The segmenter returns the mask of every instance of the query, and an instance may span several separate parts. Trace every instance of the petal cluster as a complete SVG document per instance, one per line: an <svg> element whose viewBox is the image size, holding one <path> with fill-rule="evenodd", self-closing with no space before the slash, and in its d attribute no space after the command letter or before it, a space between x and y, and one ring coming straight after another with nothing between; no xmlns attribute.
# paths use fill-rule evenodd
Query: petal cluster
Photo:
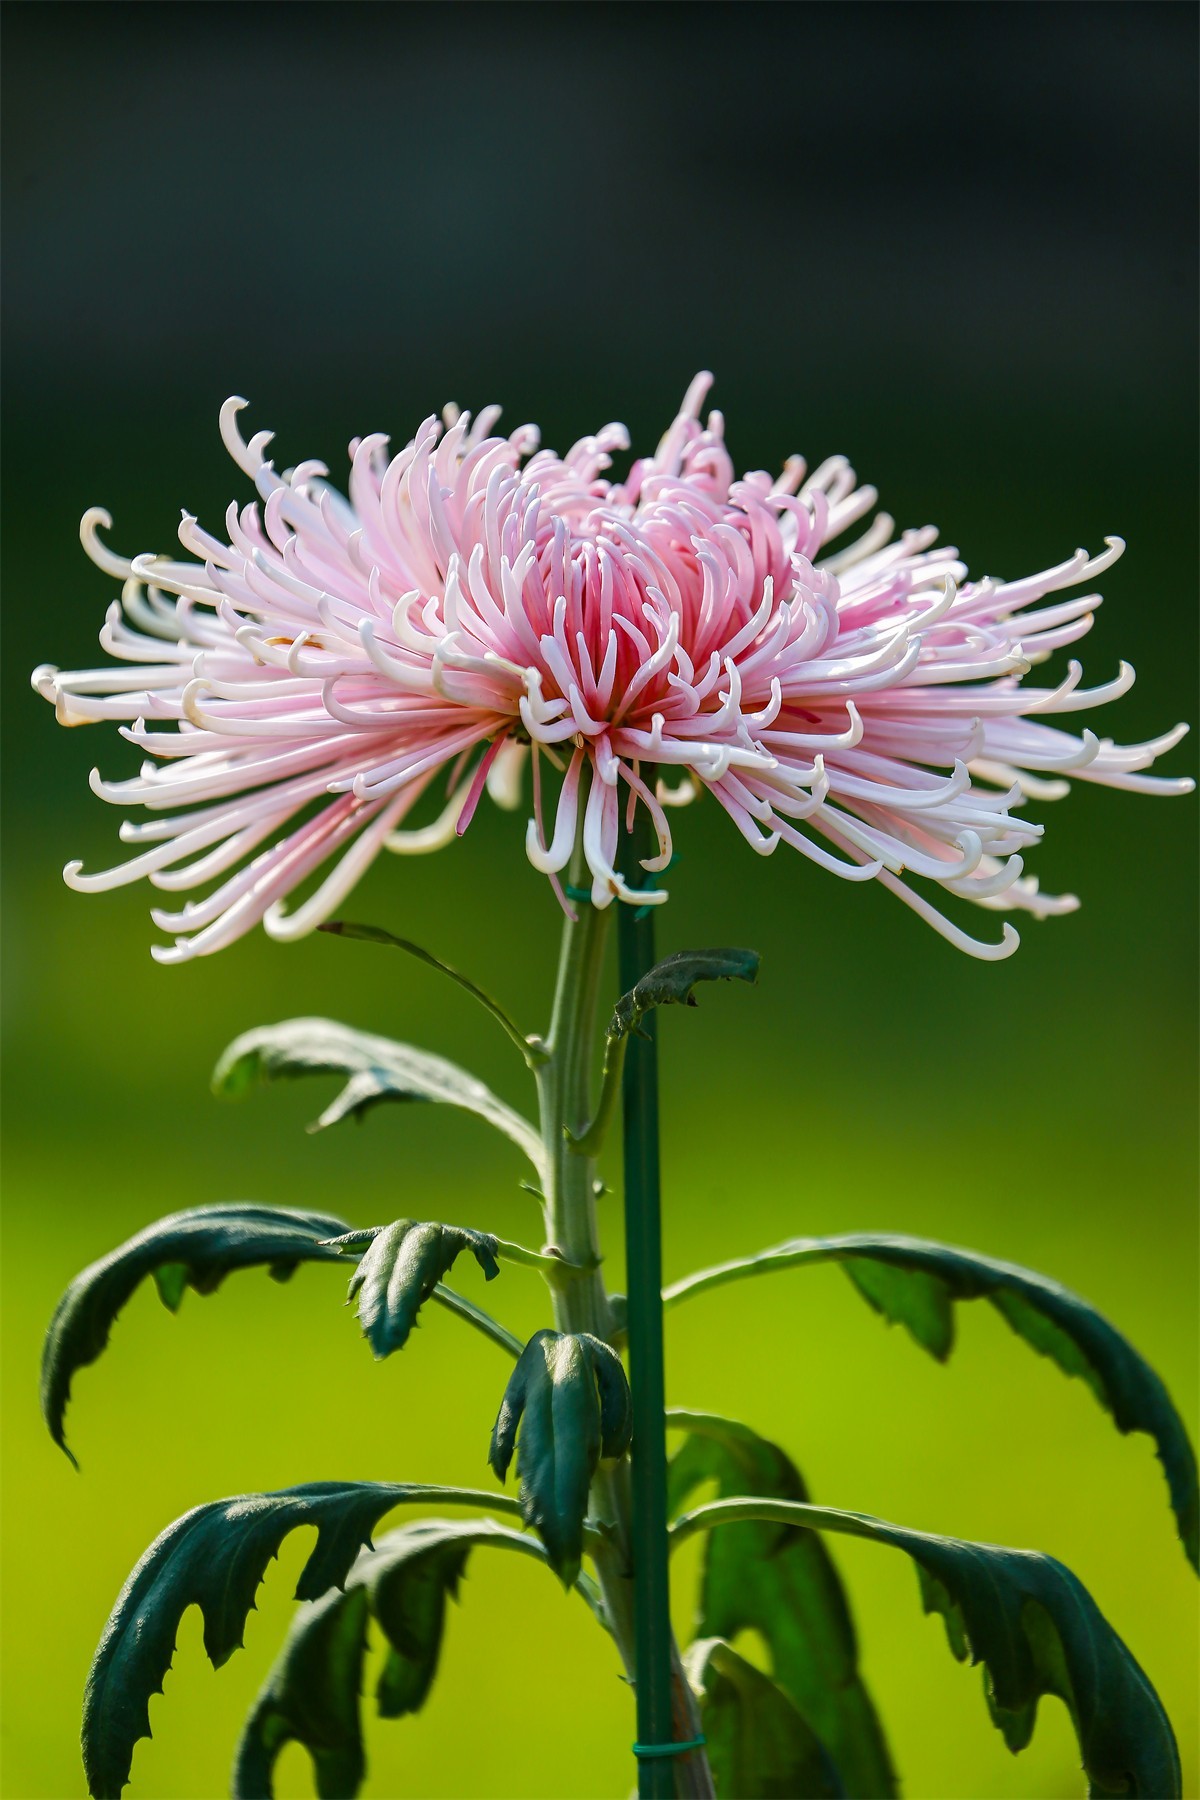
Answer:
<svg viewBox="0 0 1200 1800"><path fill-rule="evenodd" d="M665 900L618 870L621 827L644 806L658 838L645 870L660 875L673 859L669 809L709 794L758 854L786 845L843 880L882 882L957 946L988 959L1008 955L1018 938L1007 922L998 942L977 942L936 908L931 892L1042 916L1077 904L1041 895L1022 858L1042 834L1024 805L1061 796L1068 775L1143 792L1184 793L1192 783L1146 773L1186 727L1132 748L1046 722L1119 697L1133 683L1132 669L1087 692L1076 661L1054 685L1030 685L1030 669L1088 632L1099 597L1089 584L1122 553L1120 539L1021 581L975 580L931 528L901 532L881 513L846 548L826 549L872 513L877 498L842 457L736 477L719 412L700 418L711 377L700 375L656 451L612 481L611 457L629 449L625 428L611 424L560 456L540 448L534 427L493 436L498 410L428 419L396 456L380 434L354 442L346 497L316 461L280 473L267 457L270 433L242 438L237 398L222 408L221 435L259 500L229 509L221 537L185 513L178 533L186 558L116 556L97 537L107 514L86 514L81 537L96 564L124 584L100 637L114 664L69 674L43 666L33 678L65 724L111 719L148 757L135 779L91 782L100 797L150 814L120 828L134 854L103 874L67 865L68 884L92 892L144 877L166 893L208 892L152 916L176 941L153 952L168 963L222 948L261 921L275 938L301 936L331 915L377 853L428 851L465 832L482 794L518 806L529 762L528 857L557 887L581 838L593 905ZM442 809L432 824L405 824L415 804L436 783Z"/></svg>

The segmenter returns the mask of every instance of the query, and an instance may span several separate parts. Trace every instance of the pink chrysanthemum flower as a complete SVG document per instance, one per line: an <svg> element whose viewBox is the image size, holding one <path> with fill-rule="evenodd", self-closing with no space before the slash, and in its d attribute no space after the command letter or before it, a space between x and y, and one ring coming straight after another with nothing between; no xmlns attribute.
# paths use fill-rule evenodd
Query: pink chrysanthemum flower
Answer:
<svg viewBox="0 0 1200 1800"><path fill-rule="evenodd" d="M166 815L120 828L138 853L105 874L66 867L68 884L92 892L141 878L172 892L219 882L207 897L152 916L177 942L153 953L166 963L218 950L261 921L274 938L298 937L330 916L378 852L430 850L466 830L485 785L500 803L519 804L523 760L533 761L527 856L558 888L581 824L593 904L667 897L629 888L616 867L622 813L646 807L659 839L647 871L664 871L673 854L666 810L708 792L761 855L783 843L847 881L879 880L957 946L989 960L1009 954L1019 939L1007 922L1000 943L977 943L900 878L906 873L984 906L1048 914L1074 908L1073 897L1045 898L1022 870L1022 855L1042 834L1022 808L1066 792L1065 774L1142 792L1184 793L1192 783L1143 773L1186 729L1128 749L1043 722L1123 695L1134 671L1084 693L1077 662L1055 687L1023 685L1031 666L1088 632L1097 594L1060 598L1114 563L1122 542L1019 581L975 580L930 527L900 534L882 513L848 549L821 552L876 504L843 457L735 478L718 412L698 418L712 378L702 374L654 455L635 462L624 482L606 478L612 454L629 447L625 428L611 424L558 458L525 426L506 438L490 435L498 411L430 418L396 457L379 434L352 444L348 501L313 461L280 475L264 456L271 435L239 436L236 398L222 409L221 435L263 502L227 512L225 542L184 514L178 537L197 562L147 555L125 563L97 540L106 513L85 515L82 540L97 565L126 583L100 637L104 649L130 666L33 677L65 724L109 719L153 758L133 780L91 783L101 798ZM448 771L447 804L434 825L400 829L421 794ZM315 890L288 911L287 898L335 854L340 859Z"/></svg>

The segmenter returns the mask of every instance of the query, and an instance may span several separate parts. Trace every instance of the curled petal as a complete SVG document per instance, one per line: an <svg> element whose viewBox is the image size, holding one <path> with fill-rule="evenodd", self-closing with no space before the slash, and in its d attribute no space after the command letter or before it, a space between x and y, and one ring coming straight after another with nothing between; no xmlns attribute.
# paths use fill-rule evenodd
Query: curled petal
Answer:
<svg viewBox="0 0 1200 1800"><path fill-rule="evenodd" d="M428 826L408 829L393 829L383 838L383 847L394 854L405 855L426 854L446 847L452 843L458 834L457 827L470 791L469 784L463 784L455 790L438 818Z"/></svg>
<svg viewBox="0 0 1200 1800"><path fill-rule="evenodd" d="M585 753L580 749L574 753L560 792L554 835L548 847L541 842L537 820L530 820L527 827L526 854L534 867L545 873L557 873L566 867L574 848L578 810L578 794Z"/></svg>

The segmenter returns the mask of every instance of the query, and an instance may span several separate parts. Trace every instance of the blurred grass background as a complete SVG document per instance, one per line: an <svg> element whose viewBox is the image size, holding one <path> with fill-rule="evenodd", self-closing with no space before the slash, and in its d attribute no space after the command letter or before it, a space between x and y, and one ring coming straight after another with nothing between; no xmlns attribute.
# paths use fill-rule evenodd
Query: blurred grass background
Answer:
<svg viewBox="0 0 1200 1800"><path fill-rule="evenodd" d="M116 860L116 818L86 791L87 767L126 773L137 758L111 734L61 732L24 683L35 661L87 664L112 588L76 548L84 505L109 505L120 549L168 548L181 504L212 528L245 485L219 449L215 410L230 390L251 395L253 427L278 426L282 461L323 454L336 475L351 434L389 428L401 439L447 397L537 419L558 448L615 415L653 443L696 366L714 366L739 466L847 450L902 525L936 518L978 572L1025 573L1117 530L1130 540L1084 653L1092 681L1133 660L1142 681L1100 729L1133 740L1195 712L1194 43L1191 8L1086 4L1058 7L8 7L6 25L6 506L3 1793L17 1800L82 1794L76 1727L86 1665L120 1582L155 1533L197 1500L322 1477L487 1481L482 1457L506 1368L492 1347L441 1314L392 1362L373 1365L330 1270L307 1269L285 1288L250 1274L170 1320L149 1291L132 1301L101 1364L80 1374L68 1425L81 1475L52 1448L36 1414L38 1342L59 1291L78 1269L165 1210L234 1197L326 1207L364 1224L410 1211L536 1239L515 1153L474 1121L400 1108L314 1139L302 1131L326 1096L297 1088L218 1106L206 1086L218 1050L248 1025L311 1011L408 1038L468 1063L516 1102L527 1097L505 1040L428 970L345 941L248 942L179 971L151 963L147 888L86 900L61 887L61 863ZM1159 1369L1190 1420L1196 1416L1195 806L1082 788L1053 809L1035 869L1085 902L1077 917L1026 927L1019 957L995 968L962 959L881 891L846 888L785 853L760 863L708 807L683 818L661 948L748 941L765 955L759 989L717 992L662 1025L668 1275L797 1233L879 1228L930 1234L1047 1270L1100 1304ZM1173 1714L1192 1794L1198 1791L1196 1602L1148 1439L1120 1440L1087 1392L1020 1345L990 1308L960 1309L960 1345L944 1370L871 1315L836 1269L814 1269L701 1298L669 1321L670 1399L743 1416L787 1445L821 1500L964 1536L1045 1548L1071 1563L1148 1670ZM629 1790L630 1699L586 1613L525 1567L477 1556L449 1624L439 1685L419 1719L368 1728L375 1796L607 1796ZM861 1627L864 1659L912 1798L1078 1794L1076 1749L1063 1708L1047 1702L1032 1747L1014 1762L987 1721L977 1674L954 1664L902 1558L839 1542ZM520 821L482 811L463 844L435 859L376 867L346 911L411 935L470 972L534 1028L547 1014L556 910L520 851ZM243 1653L214 1675L191 1614L130 1793L190 1800L224 1791L235 1734L283 1631L304 1544L292 1540L264 1586ZM535 1279L509 1269L488 1302L521 1333L545 1321ZM312 1792L302 1754L284 1756L279 1793ZM676 1603L685 1630L694 1563L680 1561ZM619 1206L605 1224L619 1287Z"/></svg>

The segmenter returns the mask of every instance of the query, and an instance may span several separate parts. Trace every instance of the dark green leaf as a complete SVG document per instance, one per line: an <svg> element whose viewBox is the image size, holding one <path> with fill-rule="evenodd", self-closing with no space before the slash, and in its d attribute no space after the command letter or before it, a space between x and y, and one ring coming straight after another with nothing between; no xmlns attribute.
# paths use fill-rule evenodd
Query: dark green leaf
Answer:
<svg viewBox="0 0 1200 1800"><path fill-rule="evenodd" d="M542 1329L530 1339L509 1380L493 1430L488 1461L502 1482L517 1448L522 1516L541 1536L553 1568L567 1587L574 1583L579 1572L590 1483L601 1457L619 1457L629 1445L630 1427L628 1387L620 1361L608 1345L586 1333L572 1334Z"/></svg>
<svg viewBox="0 0 1200 1800"><path fill-rule="evenodd" d="M399 1718L422 1708L435 1678L443 1637L447 1597L458 1598L458 1584L465 1570L472 1543L452 1525L442 1532L415 1531L388 1553L386 1563L371 1576L372 1609L384 1627L390 1646L377 1687L378 1710L384 1718ZM511 1533L516 1542L535 1550L533 1542Z"/></svg>
<svg viewBox="0 0 1200 1800"><path fill-rule="evenodd" d="M349 1299L358 1298L357 1316L377 1358L383 1358L404 1346L415 1324L419 1310L462 1251L471 1251L489 1281L499 1274L495 1238L472 1230L431 1222L420 1223L404 1219L371 1233L354 1232L332 1246L355 1250L367 1245L349 1285Z"/></svg>
<svg viewBox="0 0 1200 1800"><path fill-rule="evenodd" d="M82 1745L90 1792L99 1800L116 1800L130 1773L134 1745L149 1732L148 1700L159 1691L172 1659L180 1620L189 1605L199 1605L203 1616L205 1650L217 1668L241 1645L246 1618L265 1570L290 1530L316 1525L319 1536L297 1583L297 1599L317 1599L330 1588L341 1586L379 1518L398 1504L444 1502L497 1504L491 1497L463 1490L381 1483L311 1483L272 1493L247 1495L197 1506L168 1528L145 1553L122 1589L94 1656L85 1692Z"/></svg>
<svg viewBox="0 0 1200 1800"><path fill-rule="evenodd" d="M744 949L710 949L700 951L675 953L652 967L617 1003L608 1028L609 1038L621 1038L636 1028L643 1014L655 1007L676 1003L694 1006L693 988L702 980L736 979L756 983L760 959L758 952Z"/></svg>
<svg viewBox="0 0 1200 1800"><path fill-rule="evenodd" d="M1082 1377L1123 1433L1142 1431L1153 1437L1165 1472L1181 1538L1194 1567L1200 1555L1200 1506L1196 1458L1183 1423L1159 1377L1114 1326L1083 1299L1043 1275L971 1251L914 1238L888 1234L853 1234L839 1237L794 1239L747 1258L737 1259L686 1278L663 1292L666 1305L737 1279L815 1262L838 1261L869 1303L891 1321L903 1324L920 1345L944 1360L954 1342L954 1301L982 1298L989 1300L1017 1334L1068 1374Z"/></svg>
<svg viewBox="0 0 1200 1800"><path fill-rule="evenodd" d="M481 1544L511 1549L545 1562L545 1552L537 1541L487 1519L467 1522L428 1520L390 1535L375 1554L365 1558L352 1580L363 1580L369 1589L371 1610L384 1632L390 1649L377 1686L378 1709L382 1717L397 1718L419 1710L427 1700L436 1672L443 1633L447 1597L455 1598L472 1549Z"/></svg>
<svg viewBox="0 0 1200 1800"><path fill-rule="evenodd" d="M497 1021L516 1044L532 1067L544 1060L544 1052L524 1034L503 1008L483 990L458 970L415 943L378 927L344 921L330 921L318 927L322 932L402 950L448 977L478 1001Z"/></svg>
<svg viewBox="0 0 1200 1800"><path fill-rule="evenodd" d="M539 1170L542 1158L540 1139L531 1124L498 1098L482 1081L435 1054L320 1018L299 1018L255 1029L240 1036L226 1049L213 1074L213 1089L223 1096L240 1096L260 1080L332 1074L351 1078L310 1129L317 1130L360 1114L381 1101L427 1101L453 1105L483 1117L521 1147Z"/></svg>
<svg viewBox="0 0 1200 1800"><path fill-rule="evenodd" d="M696 1641L688 1651L684 1662L690 1683L700 1700L707 1755L718 1795L724 1800L839 1800L846 1794L828 1754L783 1690L718 1637Z"/></svg>
<svg viewBox="0 0 1200 1800"><path fill-rule="evenodd" d="M78 1275L61 1298L50 1323L43 1348L41 1379L42 1412L53 1438L65 1451L63 1420L75 1371L97 1359L107 1344L112 1321L144 1278L153 1274L165 1305L176 1311L188 1285L201 1294L212 1293L228 1273L236 1269L265 1265L276 1279L286 1279L302 1261L338 1261L338 1253L322 1242L345 1228L344 1222L332 1215L238 1203L188 1209L159 1220Z"/></svg>
<svg viewBox="0 0 1200 1800"><path fill-rule="evenodd" d="M317 1794L324 1800L346 1800L357 1793L366 1768L359 1704L368 1604L365 1590L334 1592L298 1611L280 1655L256 1701L239 1741L231 1786L235 1800L272 1800L274 1764L288 1741L302 1742L313 1760Z"/></svg>
<svg viewBox="0 0 1200 1800"><path fill-rule="evenodd" d="M858 1670L858 1646L846 1596L833 1561L818 1535L773 1523L750 1522L730 1525L710 1536L704 1551L696 1629L698 1636L731 1639L744 1630L758 1630L768 1647L773 1677L826 1748L849 1795L877 1798L896 1794L896 1780L878 1717ZM699 1484L715 1480L721 1497L759 1493L797 1502L809 1498L801 1475L784 1452L740 1423L715 1416L671 1410L667 1424L689 1433L669 1465L669 1505L677 1511Z"/></svg>
<svg viewBox="0 0 1200 1800"><path fill-rule="evenodd" d="M1093 1796L1138 1796L1176 1800L1182 1790L1179 1758L1170 1724L1149 1680L1077 1578L1057 1560L1037 1553L961 1541L902 1528L868 1516L786 1501L750 1499L713 1502L677 1520L672 1532L677 1543L701 1528L739 1529L747 1517L854 1535L902 1549L917 1563L925 1609L942 1613L953 1654L986 1665L988 1709L1011 1750L1021 1750L1032 1736L1040 1697L1057 1694L1071 1714Z"/></svg>
<svg viewBox="0 0 1200 1800"><path fill-rule="evenodd" d="M300 1741L313 1757L319 1795L332 1800L355 1794L365 1769L359 1703L368 1611L378 1622L388 1642L388 1655L377 1689L380 1716L396 1718L421 1709L432 1686L440 1656L447 1597L455 1597L472 1548L481 1543L515 1550L545 1562L545 1552L536 1541L489 1520L458 1522L430 1519L388 1534L375 1550L360 1555L343 1590L299 1609L285 1645L247 1721L238 1750L233 1781L234 1800L271 1800L273 1765L287 1741Z"/></svg>
<svg viewBox="0 0 1200 1800"><path fill-rule="evenodd" d="M630 1446L632 1427L632 1405L629 1384L619 1356L607 1343L583 1334L596 1381L600 1404L601 1458L614 1459L621 1457Z"/></svg>

